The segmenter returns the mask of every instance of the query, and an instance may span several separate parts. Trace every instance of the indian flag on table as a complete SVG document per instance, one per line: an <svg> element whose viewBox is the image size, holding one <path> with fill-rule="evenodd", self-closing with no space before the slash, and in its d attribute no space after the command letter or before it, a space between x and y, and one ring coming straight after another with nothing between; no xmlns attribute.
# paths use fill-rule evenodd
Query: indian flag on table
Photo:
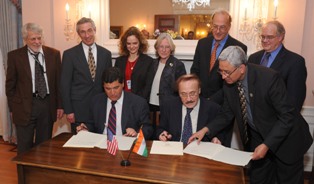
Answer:
<svg viewBox="0 0 314 184"><path fill-rule="evenodd" d="M140 130L136 140L135 144L133 148L133 152L134 152L142 156L147 157L148 155L148 153L145 140L142 130L141 128Z"/></svg>

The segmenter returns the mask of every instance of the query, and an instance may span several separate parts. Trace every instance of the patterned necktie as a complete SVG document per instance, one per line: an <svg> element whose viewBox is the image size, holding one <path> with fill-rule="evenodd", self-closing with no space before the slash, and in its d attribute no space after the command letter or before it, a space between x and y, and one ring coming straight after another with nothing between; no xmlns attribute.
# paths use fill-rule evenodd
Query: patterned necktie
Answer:
<svg viewBox="0 0 314 184"><path fill-rule="evenodd" d="M115 103L118 101L113 101L111 102L112 106L109 113L108 124L108 129L110 129L114 136L115 134L116 136L116 112Z"/></svg>
<svg viewBox="0 0 314 184"><path fill-rule="evenodd" d="M44 98L46 98L45 97L47 93L47 88L45 79L44 74L44 69L42 65L40 63L38 58L39 54L39 52L37 53L31 53L31 56L32 54L35 61L35 90L39 97Z"/></svg>
<svg viewBox="0 0 314 184"><path fill-rule="evenodd" d="M216 42L212 51L210 61L210 71L211 71L215 63L216 59L216 55L217 49L219 46L219 42Z"/></svg>
<svg viewBox="0 0 314 184"><path fill-rule="evenodd" d="M269 58L271 54L268 52L267 51L263 58L261 62L261 65L267 67L269 60Z"/></svg>
<svg viewBox="0 0 314 184"><path fill-rule="evenodd" d="M184 145L187 145L189 139L192 135L192 123L190 114L193 109L191 108L187 108L187 112L184 120L184 124L182 136L182 141Z"/></svg>
<svg viewBox="0 0 314 184"><path fill-rule="evenodd" d="M92 52L92 48L90 47L89 46L88 58L88 62L89 68L93 82L95 80L96 70L95 60Z"/></svg>
<svg viewBox="0 0 314 184"><path fill-rule="evenodd" d="M242 84L242 82L238 82L237 85L238 83L238 88L240 101L241 111L243 123L244 131L243 129L244 134L243 138L244 142L244 144L247 144L248 140L248 130L247 132L248 124L248 116L247 112L246 99L244 94L244 90Z"/></svg>

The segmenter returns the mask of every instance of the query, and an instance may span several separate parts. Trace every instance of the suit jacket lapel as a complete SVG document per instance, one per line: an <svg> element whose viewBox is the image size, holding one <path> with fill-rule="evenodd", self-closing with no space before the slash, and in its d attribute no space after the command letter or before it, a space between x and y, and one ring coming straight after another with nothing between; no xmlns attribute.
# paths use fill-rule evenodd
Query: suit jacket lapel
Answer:
<svg viewBox="0 0 314 184"><path fill-rule="evenodd" d="M278 71L281 67L282 63L283 64L282 60L283 62L283 57L285 56L285 52L286 50L284 46L283 45L280 51L279 51L275 59L270 67L271 68Z"/></svg>
<svg viewBox="0 0 314 184"><path fill-rule="evenodd" d="M129 101L128 94L125 92L123 92L123 101L121 119L121 123L122 135L124 132L125 129L126 131L126 123L128 120L127 121L128 117L128 113L132 113L130 112L129 111L130 108L127 107L131 105L131 102Z"/></svg>
<svg viewBox="0 0 314 184"><path fill-rule="evenodd" d="M26 45L23 48L22 52L20 52L21 57L19 58L22 58L20 62L21 64L22 65L26 65L23 67L25 70L26 75L32 82L32 77L30 63L28 55L28 49Z"/></svg>
<svg viewBox="0 0 314 184"><path fill-rule="evenodd" d="M89 69L88 62L85 55L82 43L80 43L77 47L75 53L76 51L77 59L76 64L81 67L82 67L87 77L88 75L89 77L89 78L92 82L91 74ZM97 75L97 67L96 69L96 77Z"/></svg>
<svg viewBox="0 0 314 184"><path fill-rule="evenodd" d="M248 83L248 90L249 90L248 92L250 104L250 107L252 115L253 117L254 107L255 107L254 102L254 95L256 90L255 87L255 81L256 77L255 77L253 72L254 72L252 68L248 65L247 67L248 69L247 73L248 77L247 75Z"/></svg>
<svg viewBox="0 0 314 184"><path fill-rule="evenodd" d="M214 37L212 35L209 39L208 45L203 49L207 50L205 51L210 53L209 55L207 54L206 63L205 61L206 65L205 63L205 69L207 69L209 73L210 65L211 53L212 45ZM216 60L215 63L213 67L214 68L217 62ZM210 72L209 74L213 73L214 72Z"/></svg>
<svg viewBox="0 0 314 184"><path fill-rule="evenodd" d="M103 57L103 52L100 52L99 46L96 43L95 46L96 44L97 53L97 57L96 61L97 59L96 71L95 82L98 78L100 79L102 75L102 68L104 68L105 62L101 62L103 61L101 59L106 57L104 55ZM88 66L88 70L90 77L91 75L89 69L89 68Z"/></svg>
<svg viewBox="0 0 314 184"><path fill-rule="evenodd" d="M104 122L99 122L101 123L100 125L101 129L101 133L103 133L105 128L105 123L108 123L107 114L107 101L108 97L106 96L105 95L104 102L105 103L101 103L105 105L104 106L99 108L100 111L105 112L100 114L103 114L104 120Z"/></svg>
<svg viewBox="0 0 314 184"><path fill-rule="evenodd" d="M54 61L52 61L53 55L52 57L51 53L47 52L47 51L46 47L43 46L44 58L46 70L47 79L48 81L48 85L50 84L49 79L51 79L51 68L54 66L52 66Z"/></svg>

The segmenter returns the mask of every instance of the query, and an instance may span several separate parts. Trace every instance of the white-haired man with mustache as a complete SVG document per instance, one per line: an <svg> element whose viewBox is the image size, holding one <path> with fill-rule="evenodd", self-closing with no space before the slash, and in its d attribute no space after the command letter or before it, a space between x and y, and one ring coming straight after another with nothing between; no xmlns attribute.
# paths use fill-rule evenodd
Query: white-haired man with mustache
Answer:
<svg viewBox="0 0 314 184"><path fill-rule="evenodd" d="M201 91L200 81L198 77L194 74L188 74L180 77L176 82L176 86L178 90L179 96L170 100L167 100L165 104L161 106L160 111L160 123L156 131L156 138L162 141L181 141L186 145L188 140L192 135L194 133L203 128L209 122L216 117L216 114L221 110L219 105L204 98L199 95ZM209 137L204 136L203 141L210 141Z"/></svg>

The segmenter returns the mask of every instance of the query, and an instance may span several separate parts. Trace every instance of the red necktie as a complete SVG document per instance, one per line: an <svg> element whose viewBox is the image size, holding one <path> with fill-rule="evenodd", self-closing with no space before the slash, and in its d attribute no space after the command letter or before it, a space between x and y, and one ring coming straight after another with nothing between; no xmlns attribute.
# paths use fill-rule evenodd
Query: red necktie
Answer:
<svg viewBox="0 0 314 184"><path fill-rule="evenodd" d="M116 112L115 103L118 101L113 101L111 102L112 106L109 113L108 124L108 130L109 128L113 135L116 135Z"/></svg>

